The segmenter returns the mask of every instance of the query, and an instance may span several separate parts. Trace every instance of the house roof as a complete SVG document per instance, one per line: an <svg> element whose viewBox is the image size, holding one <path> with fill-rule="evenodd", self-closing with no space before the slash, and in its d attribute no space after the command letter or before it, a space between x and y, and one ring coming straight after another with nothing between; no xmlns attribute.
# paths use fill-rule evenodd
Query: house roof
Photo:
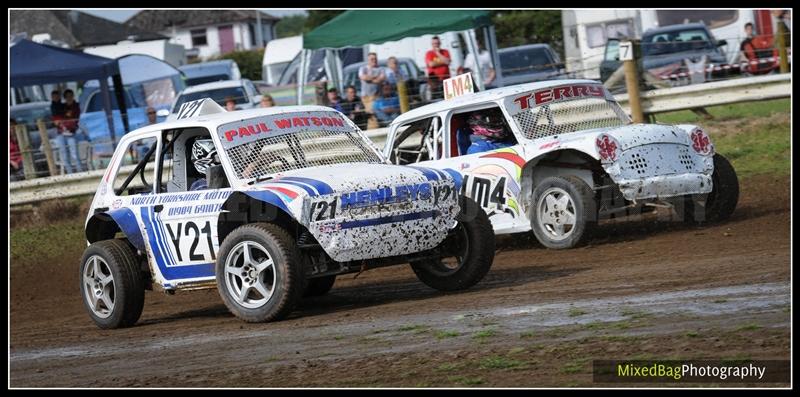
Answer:
<svg viewBox="0 0 800 397"><path fill-rule="evenodd" d="M254 22L256 19L256 11L261 14L262 21L278 21L280 18L258 11L252 10L143 10L136 14L124 23L128 26L135 27L140 29L157 32L165 31L173 27L178 28L184 28L202 26L217 25L236 22Z"/></svg>
<svg viewBox="0 0 800 397"><path fill-rule="evenodd" d="M80 48L92 46L115 44L120 41L126 40L131 36L135 36L136 41L167 39L168 38L160 34L125 25L78 11L62 10L10 10L10 34L26 32L29 38L39 33L49 33L52 39L62 41L74 48Z"/></svg>

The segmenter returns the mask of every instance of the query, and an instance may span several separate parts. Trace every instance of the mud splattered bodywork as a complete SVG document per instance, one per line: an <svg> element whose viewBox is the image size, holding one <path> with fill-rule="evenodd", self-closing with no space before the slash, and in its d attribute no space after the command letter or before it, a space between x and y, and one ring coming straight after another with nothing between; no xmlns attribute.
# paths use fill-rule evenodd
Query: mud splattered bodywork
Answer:
<svg viewBox="0 0 800 397"><path fill-rule="evenodd" d="M467 95L418 108L400 116L392 123L383 152L385 156L402 160L398 150L409 150L403 141L404 131L429 121L439 127L429 129L422 142L441 142L441 147L428 143L429 159L412 161L428 167L457 169L464 176L463 193L477 201L489 215L496 233L513 233L531 230L531 201L534 188L547 177L577 176L598 195L602 212L650 201L660 201L680 196L707 194L713 190L714 148L708 136L696 125L635 124L600 82L585 80L556 80L501 88ZM490 110L502 113L506 127L514 137L507 139L505 148L474 153L462 146L463 137L472 134L465 121L471 115ZM602 195L617 197L609 208L603 200Z"/></svg>
<svg viewBox="0 0 800 397"><path fill-rule="evenodd" d="M258 109L226 113L212 102L188 103L177 120L143 128L126 135L121 141L95 196L86 226L88 243L115 237L115 232L121 232L140 255L146 257L153 283L167 289L208 287L214 284L214 264L223 239L233 226L226 225L227 219L245 218L256 207L267 212L272 219L289 219L295 226L288 228L299 235L306 230L331 261L344 262L410 255L434 248L445 240L459 212L458 195L462 178L455 170L396 166L388 163L359 129L342 114L325 107L290 107L278 109ZM149 191L118 188L125 175L120 172L128 152L142 139L153 139L151 159L157 175L170 164L169 172L163 172L161 185L154 183ZM216 149L216 165L224 171L225 187L212 187L212 176L192 177L191 148L196 139L211 139ZM231 200L244 198L247 205L232 205ZM207 179L208 183L195 190L188 188Z"/></svg>

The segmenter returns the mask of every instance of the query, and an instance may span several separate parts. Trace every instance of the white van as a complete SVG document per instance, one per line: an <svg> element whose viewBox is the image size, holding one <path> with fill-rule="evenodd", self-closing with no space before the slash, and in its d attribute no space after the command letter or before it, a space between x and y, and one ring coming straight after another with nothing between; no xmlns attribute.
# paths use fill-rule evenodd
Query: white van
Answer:
<svg viewBox="0 0 800 397"><path fill-rule="evenodd" d="M266 46L262 63L262 80L271 85L276 85L283 72L291 62L301 51L303 47L303 42L302 35L298 35L269 41Z"/></svg>

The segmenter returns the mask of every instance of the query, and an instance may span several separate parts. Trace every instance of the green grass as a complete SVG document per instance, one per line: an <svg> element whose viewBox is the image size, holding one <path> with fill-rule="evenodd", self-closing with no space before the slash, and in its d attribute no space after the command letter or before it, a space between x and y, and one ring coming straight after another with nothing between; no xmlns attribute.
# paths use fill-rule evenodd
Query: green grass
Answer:
<svg viewBox="0 0 800 397"><path fill-rule="evenodd" d="M692 331L690 331L686 333L686 336L694 338L695 337L699 336L698 332Z"/></svg>
<svg viewBox="0 0 800 397"><path fill-rule="evenodd" d="M757 330L762 328L760 325L752 323L744 325L743 325L737 328L736 327L736 331L750 331Z"/></svg>
<svg viewBox="0 0 800 397"><path fill-rule="evenodd" d="M461 384L471 386L483 384L485 382L482 378L478 377L453 376L448 378L448 381L452 382L456 384Z"/></svg>
<svg viewBox="0 0 800 397"><path fill-rule="evenodd" d="M485 329L487 330L482 330L477 332L473 335L473 339L483 342L492 337L496 335L496 330L492 329Z"/></svg>
<svg viewBox="0 0 800 397"><path fill-rule="evenodd" d="M438 340L449 338L457 337L461 335L459 332L450 330L439 330L441 331L436 331L435 336Z"/></svg>
<svg viewBox="0 0 800 397"><path fill-rule="evenodd" d="M59 262L67 261L74 262L76 266L86 246L83 219L57 222L47 225L40 225L15 229L10 232L11 265L36 265L41 263L54 261Z"/></svg>
<svg viewBox="0 0 800 397"><path fill-rule="evenodd" d="M688 111L674 112L656 115L657 121L671 124L690 123L705 127L710 133L717 152L729 159L740 177L761 174L788 175L790 168L790 156L791 152L789 120L777 119L770 116L783 113L790 114L790 103L788 99L775 100L728 105L707 108L708 112L715 116L714 120L705 120Z"/></svg>
<svg viewBox="0 0 800 397"><path fill-rule="evenodd" d="M790 99L778 99L776 100L760 101L708 107L706 109L710 114L714 116L714 121L723 121L744 118L767 117L773 114L783 112L788 112L790 107ZM672 124L689 123L702 123L708 121L688 110L657 114L655 115L657 122Z"/></svg>
<svg viewBox="0 0 800 397"><path fill-rule="evenodd" d="M587 314L586 312L580 309L576 308L570 308L568 313L570 317L574 317L581 316Z"/></svg>
<svg viewBox="0 0 800 397"><path fill-rule="evenodd" d="M574 360L565 364L563 368L563 372L569 374L573 374L578 373L584 371L586 365L589 359L585 358Z"/></svg>
<svg viewBox="0 0 800 397"><path fill-rule="evenodd" d="M430 327L423 325L416 324L412 325L408 325L400 327L398 330L402 332L409 332L420 333L428 331Z"/></svg>
<svg viewBox="0 0 800 397"><path fill-rule="evenodd" d="M519 337L524 339L527 338L531 338L535 336L535 333L532 331L525 331L527 332L522 332Z"/></svg>
<svg viewBox="0 0 800 397"><path fill-rule="evenodd" d="M523 361L515 360L500 356L494 356L483 359L479 362L478 366L483 369L510 369L522 367L525 363Z"/></svg>

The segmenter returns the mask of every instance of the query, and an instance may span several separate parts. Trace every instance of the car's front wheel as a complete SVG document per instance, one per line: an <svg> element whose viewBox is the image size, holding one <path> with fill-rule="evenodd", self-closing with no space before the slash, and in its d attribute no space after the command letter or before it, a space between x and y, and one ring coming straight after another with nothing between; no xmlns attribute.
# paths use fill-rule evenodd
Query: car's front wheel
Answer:
<svg viewBox="0 0 800 397"><path fill-rule="evenodd" d="M733 213L738 203L739 193L739 187L738 178L734 168L728 160L723 156L719 154L715 154L713 158L714 164L714 171L712 175L712 190L708 195L686 196L684 203L684 220L689 223L698 223L722 221L728 219Z"/></svg>
<svg viewBox="0 0 800 397"><path fill-rule="evenodd" d="M136 255L126 241L120 240L105 240L93 243L85 250L80 266L80 289L84 304L90 316L97 326L104 329L112 329L132 326L139 318L142 312L144 303L144 284Z"/></svg>
<svg viewBox="0 0 800 397"><path fill-rule="evenodd" d="M574 247L586 242L590 236L597 223L597 205L593 190L581 179L574 176L558 176L545 178L535 188L532 195L530 214L532 229L538 241L547 248L554 249L565 249Z"/></svg>
<svg viewBox="0 0 800 397"><path fill-rule="evenodd" d="M266 322L285 318L294 308L303 292L304 283L300 258L294 241L291 236L278 226L266 223L255 223L238 227L227 236L220 247L216 265L216 276L219 294L227 307L235 316L247 322Z"/></svg>
<svg viewBox="0 0 800 397"><path fill-rule="evenodd" d="M440 258L414 262L410 265L419 280L431 287L441 291L453 291L466 289L478 283L488 272L493 262L495 250L494 231L492 225L483 209L474 200L461 196L460 201L461 211L457 218L457 224L449 233L447 238L434 250L440 254Z"/></svg>

